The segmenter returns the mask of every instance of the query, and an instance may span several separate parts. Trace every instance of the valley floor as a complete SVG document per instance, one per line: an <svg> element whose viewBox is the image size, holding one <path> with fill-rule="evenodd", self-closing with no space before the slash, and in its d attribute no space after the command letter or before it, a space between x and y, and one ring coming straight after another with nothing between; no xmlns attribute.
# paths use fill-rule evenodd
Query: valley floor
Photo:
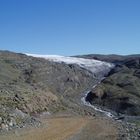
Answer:
<svg viewBox="0 0 140 140"><path fill-rule="evenodd" d="M70 115L58 115L60 116L51 117L43 119L42 118L43 125L38 128L29 128L25 130L16 130L16 132L8 133L10 134L2 135L0 136L0 140L116 140L118 136L118 131L115 124L109 120L107 119L91 117L72 116Z"/></svg>

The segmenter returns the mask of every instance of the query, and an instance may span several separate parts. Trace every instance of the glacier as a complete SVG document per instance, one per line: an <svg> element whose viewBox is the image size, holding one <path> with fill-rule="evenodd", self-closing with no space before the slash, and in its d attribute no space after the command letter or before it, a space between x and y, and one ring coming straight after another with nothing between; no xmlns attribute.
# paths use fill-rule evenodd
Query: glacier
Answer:
<svg viewBox="0 0 140 140"><path fill-rule="evenodd" d="M26 54L26 55L34 57L43 58L47 60L55 62L62 63L62 62L66 64L76 64L82 68L83 68L89 71L95 75L99 75L97 76L101 75L99 76L102 77L108 73L114 66L114 64L101 61L92 59L79 58L75 57L62 56L56 55L46 55L30 54Z"/></svg>

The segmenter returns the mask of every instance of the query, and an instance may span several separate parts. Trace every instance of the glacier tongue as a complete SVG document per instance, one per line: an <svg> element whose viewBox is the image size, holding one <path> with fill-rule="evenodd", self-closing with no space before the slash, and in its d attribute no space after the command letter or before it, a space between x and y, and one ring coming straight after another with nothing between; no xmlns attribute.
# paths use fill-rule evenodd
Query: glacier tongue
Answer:
<svg viewBox="0 0 140 140"><path fill-rule="evenodd" d="M114 66L114 64L101 61L92 59L87 59L74 57L70 57L55 55L43 55L31 54L27 54L25 55L36 57L42 58L46 59L50 61L61 63L63 62L67 64L76 64L80 66L80 67L85 69L93 73L93 74L97 74L98 75L103 76L109 72Z"/></svg>

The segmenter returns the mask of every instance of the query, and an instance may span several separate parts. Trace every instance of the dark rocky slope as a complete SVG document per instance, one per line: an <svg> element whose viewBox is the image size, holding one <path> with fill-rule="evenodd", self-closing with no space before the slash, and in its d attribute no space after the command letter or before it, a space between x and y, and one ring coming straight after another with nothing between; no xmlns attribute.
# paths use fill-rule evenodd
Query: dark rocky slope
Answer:
<svg viewBox="0 0 140 140"><path fill-rule="evenodd" d="M105 80L88 94L87 100L91 102L90 103L95 105L95 104L104 108L109 109L114 111L118 114L122 114L134 116L140 116L140 55L121 56L113 55L87 55L87 57L85 55L84 58L87 58L95 58L99 60L103 60L108 62L112 62L116 64L116 67L110 71L110 72Z"/></svg>

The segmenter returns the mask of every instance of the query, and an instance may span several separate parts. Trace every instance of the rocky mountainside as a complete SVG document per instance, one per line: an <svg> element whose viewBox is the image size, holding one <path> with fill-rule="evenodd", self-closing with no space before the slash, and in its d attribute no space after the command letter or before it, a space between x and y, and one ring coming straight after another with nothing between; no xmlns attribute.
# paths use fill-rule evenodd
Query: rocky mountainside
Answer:
<svg viewBox="0 0 140 140"><path fill-rule="evenodd" d="M79 125L79 127L82 128L82 132L72 138L75 139L80 138L87 139L91 139L99 134L104 138L102 134L106 132L106 138L113 139L110 134L114 133L114 137L121 139L129 139L133 138L138 139L140 130L136 124L126 123L129 121L123 121L120 123L111 117L109 118L105 115L109 110L111 115L112 111L119 115L121 114L134 116L135 123L140 124L140 120L136 120L136 116L140 116L140 96L139 91L140 84L139 80L140 76L140 60L139 56L119 56L115 55L108 56L96 55L84 56L84 58L71 57L35 55L27 54L28 55L14 53L7 51L0 51L0 132L4 132L8 130L15 130L14 134L17 139L19 139L19 133L15 133L20 129L16 129L30 126L37 127L41 124L39 116L45 115L49 116L45 122L50 122L50 129L52 124L60 126L55 129L59 132L56 132L54 128L50 133L47 128L43 133L46 134L46 130L52 137L53 135L52 131L57 135L56 133L64 131L63 126L67 127L67 131L68 135L70 128L75 128L77 124L73 123L74 119L79 124L78 120L83 122L86 127ZM96 131L95 127L96 123L98 126L98 130ZM100 107L99 109L95 109L96 105ZM108 126L109 131L106 131L106 126ZM67 119L71 121L67 124ZM62 137L63 133L59 136ZM107 111L103 110L107 108ZM64 125L60 125L64 122ZM69 123L71 126L69 129ZM6 140L7 136L4 136ZM11 140L11 135L9 137ZM56 122L52 121L56 120ZM102 129L103 133L101 133Z"/></svg>
<svg viewBox="0 0 140 140"><path fill-rule="evenodd" d="M86 55L88 56L84 56L84 58L92 59L93 58L99 60L103 60L108 62L112 62L116 65L110 72L107 77L103 80L101 84L99 85L88 94L87 100L89 100L91 104L98 105L104 108L109 109L115 111L118 115L121 114L132 116L140 116L140 55L121 56L113 55Z"/></svg>
<svg viewBox="0 0 140 140"><path fill-rule="evenodd" d="M34 120L31 118L34 114L38 114L42 112L46 112L53 113L66 110L69 110L77 112L78 110L78 105L77 105L80 100L81 93L85 92L85 91L90 89L103 75L108 73L112 66L108 63L97 61L91 61L95 71L90 71L90 64L88 71L84 65L87 61L83 63L84 58L77 63L77 59L72 62L66 63L64 57L62 61L56 62L49 59L38 58L30 56L23 54L19 54L6 51L0 51L0 119L1 129L11 129L14 127L21 127L27 122L31 122ZM73 60L70 57L69 60ZM75 101L78 100L78 102Z"/></svg>

